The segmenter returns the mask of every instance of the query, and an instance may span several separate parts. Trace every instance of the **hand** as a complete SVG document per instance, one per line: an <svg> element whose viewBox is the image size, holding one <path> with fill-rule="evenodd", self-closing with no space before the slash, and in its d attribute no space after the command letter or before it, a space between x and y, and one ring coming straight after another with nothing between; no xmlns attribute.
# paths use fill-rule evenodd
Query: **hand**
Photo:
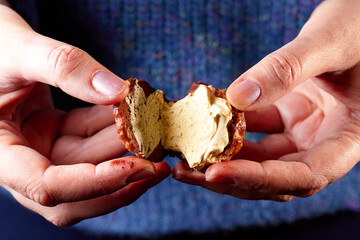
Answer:
<svg viewBox="0 0 360 240"><path fill-rule="evenodd" d="M315 11L296 39L268 56L237 79L228 89L227 97L236 108L246 111L247 131L265 132L270 134L256 144L245 140L243 148L233 161L214 164L203 173L188 170L183 162L174 167L174 177L181 181L202 186L214 191L246 199L267 199L281 201L287 201L297 196L302 197L310 196L346 174L360 160L360 14L360 1L334 1L330 0L322 3Z"/></svg>
<svg viewBox="0 0 360 240"><path fill-rule="evenodd" d="M0 185L9 191L21 204L38 213L56 225L61 226L73 224L84 219L104 214L131 203L146 191L169 175L170 169L166 163L155 164L143 159L132 157L117 158L126 152L116 133L116 129L110 106L97 105L87 108L77 109L67 113L54 109L47 83L55 86L80 99L97 104L109 105L121 100L126 96L128 90L126 84L81 50L72 46L47 38L36 33L14 12L4 5L0 5L0 80Z"/></svg>

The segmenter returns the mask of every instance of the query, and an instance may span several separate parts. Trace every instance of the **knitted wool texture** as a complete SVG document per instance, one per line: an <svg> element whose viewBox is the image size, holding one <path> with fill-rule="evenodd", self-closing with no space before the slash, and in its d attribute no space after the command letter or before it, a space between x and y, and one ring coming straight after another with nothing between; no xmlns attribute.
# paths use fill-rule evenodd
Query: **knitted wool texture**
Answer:
<svg viewBox="0 0 360 240"><path fill-rule="evenodd" d="M147 80L156 88L162 89L170 99L183 98L193 81L201 81L213 84L217 88L227 87L234 79L269 53L277 49L294 38L308 18L311 12L320 1L316 0L137 0L55 0L51 1L39 0L36 6L39 16L37 20L33 18L34 23L40 22L37 28L42 33L77 46L87 51L104 65L123 78L134 77ZM201 188L184 184L169 178L150 190L134 203L119 210L101 217L86 220L75 226L96 233L114 233L124 235L155 236L183 231L200 232L223 230L255 225L272 225L320 215L346 209L359 210L359 186L360 170L357 165L350 173L313 196L305 199L298 198L286 203L241 200L209 191ZM246 137L251 140L258 140L261 136L247 133ZM34 17L34 11L22 11L25 16ZM14 1L20 11L23 3L28 1ZM167 159L172 166L178 161L174 159Z"/></svg>

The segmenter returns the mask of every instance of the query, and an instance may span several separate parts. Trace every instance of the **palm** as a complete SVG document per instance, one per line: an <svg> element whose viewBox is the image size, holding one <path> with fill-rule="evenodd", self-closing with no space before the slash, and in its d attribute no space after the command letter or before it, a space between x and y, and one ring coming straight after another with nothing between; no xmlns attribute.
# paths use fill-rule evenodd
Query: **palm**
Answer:
<svg viewBox="0 0 360 240"><path fill-rule="evenodd" d="M323 143L328 140L335 139L347 134L353 133L356 129L350 128L355 120L350 113L352 110L347 107L322 89L317 86L313 81L307 81L299 86L291 93L286 96L275 104L280 114L284 127L284 133L294 145L297 151L307 151L314 147Z"/></svg>
<svg viewBox="0 0 360 240"><path fill-rule="evenodd" d="M0 116L0 149L1 153L0 164L0 183L23 205L39 213L56 225L70 225L83 219L107 213L130 203L143 194L146 190L159 182L169 174L170 170L166 163L155 164L156 175L138 182L134 182L150 175L150 170L146 170L142 175L136 174L145 169L154 169L154 165L146 160L133 157L125 157L121 159L116 159L126 152L122 142L118 139L110 106L98 106L76 109L68 113L54 109L49 89L46 85L38 84L24 87L10 93L13 98L0 98L0 100L13 100L4 103Z"/></svg>
<svg viewBox="0 0 360 240"><path fill-rule="evenodd" d="M112 157L118 156L123 154L125 150L121 142L117 140L116 132L113 125L113 120L110 107L96 106L90 108L78 109L67 114L53 107L52 101L49 88L42 84L36 84L31 91L31 92L21 98L20 103L12 113L15 124L10 124L12 135L12 140L32 148L56 164L64 164L84 162L98 163ZM105 141L108 143L106 154L102 153L101 157L95 154L94 148L98 150L104 146L102 143L111 136L111 141ZM101 118L94 117L95 113L101 115ZM92 147L86 152L85 147ZM81 157L75 157L81 153ZM96 136L92 136L99 132Z"/></svg>
<svg viewBox="0 0 360 240"><path fill-rule="evenodd" d="M21 99L19 104L12 114L12 115L17 117L14 119L16 124L13 127L13 138L18 140L22 144L31 147L41 154L48 158L50 158L53 143L55 138L56 138L61 118L66 114L58 110L54 109L52 102L49 88L42 84L37 84L28 94Z"/></svg>
<svg viewBox="0 0 360 240"><path fill-rule="evenodd" d="M233 161L212 165L206 170L205 174L187 170L181 162L175 168L175 177L185 182L200 185L214 191L248 199L269 199L282 201L291 199L295 196L308 196L314 194L330 183L346 174L359 160L353 156L360 156L360 144L359 106L359 89L354 78L359 75L360 67L356 67L341 74L322 76L305 81L273 105L261 110L246 113L247 130L257 132L265 132L269 134L257 143L245 141L243 148Z"/></svg>

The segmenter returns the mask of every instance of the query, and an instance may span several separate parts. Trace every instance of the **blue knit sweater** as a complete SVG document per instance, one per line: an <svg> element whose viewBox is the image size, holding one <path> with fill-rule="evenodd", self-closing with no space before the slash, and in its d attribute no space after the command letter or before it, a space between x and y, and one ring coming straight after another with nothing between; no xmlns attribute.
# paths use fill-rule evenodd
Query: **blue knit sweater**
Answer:
<svg viewBox="0 0 360 240"><path fill-rule="evenodd" d="M226 87L239 75L266 55L294 38L320 0L122 0L38 0L37 5L32 5L32 1L13 1L16 8L42 33L77 46L87 51L104 65L123 78L134 77L147 80L156 88L162 89L170 99L182 98L186 93L192 82L198 80L212 84L218 87ZM350 173L313 196L305 199L298 198L286 203L241 200L228 196L222 195L197 187L184 184L169 178L149 191L134 203L107 215L84 221L76 226L96 233L113 233L127 235L155 236L182 231L202 232L256 225L272 225L320 215L344 209L359 210L360 198L360 169L357 165ZM251 140L259 140L259 135L247 133L246 137ZM169 164L174 165L178 160L168 158Z"/></svg>

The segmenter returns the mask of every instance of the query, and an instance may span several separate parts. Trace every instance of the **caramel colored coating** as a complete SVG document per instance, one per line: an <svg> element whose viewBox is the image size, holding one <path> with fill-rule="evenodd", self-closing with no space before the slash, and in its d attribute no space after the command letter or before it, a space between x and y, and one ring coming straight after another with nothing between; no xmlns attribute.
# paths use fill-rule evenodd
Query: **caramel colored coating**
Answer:
<svg viewBox="0 0 360 240"><path fill-rule="evenodd" d="M139 149L139 145L137 142L133 132L133 128L130 121L130 112L129 107L125 100L122 101L113 105L113 114L115 118L115 121L119 137L123 142L126 149L130 152L134 154L138 157L144 158L145 156L141 153ZM167 155L167 151L163 148L160 142L152 153L147 159L156 162L162 161L165 156ZM156 91L145 81L139 80L137 85L141 86L144 91L146 97ZM137 79L131 78L127 80L129 83L129 92L128 97L132 98L134 93L134 87Z"/></svg>
<svg viewBox="0 0 360 240"><path fill-rule="evenodd" d="M139 150L139 145L136 141L130 121L130 110L125 100L114 105L113 112L115 119L119 137L124 143L127 150L139 157L145 157ZM233 113L232 121L228 128L229 134L229 143L221 154L218 155L219 161L229 161L241 149L246 128L245 117L243 112L232 107L232 115ZM160 161L167 155L180 157L179 158L184 160L183 153L171 151L166 150L159 142L159 144L147 159L155 162ZM132 78L128 79L129 85L129 98L133 97L134 93L134 87L137 81L138 85L143 89L146 97L147 97L156 90L145 81ZM226 89L217 89L214 96L226 99ZM194 82L189 92L190 96L194 93L200 84L208 85L200 82ZM168 99L164 99L167 103Z"/></svg>

